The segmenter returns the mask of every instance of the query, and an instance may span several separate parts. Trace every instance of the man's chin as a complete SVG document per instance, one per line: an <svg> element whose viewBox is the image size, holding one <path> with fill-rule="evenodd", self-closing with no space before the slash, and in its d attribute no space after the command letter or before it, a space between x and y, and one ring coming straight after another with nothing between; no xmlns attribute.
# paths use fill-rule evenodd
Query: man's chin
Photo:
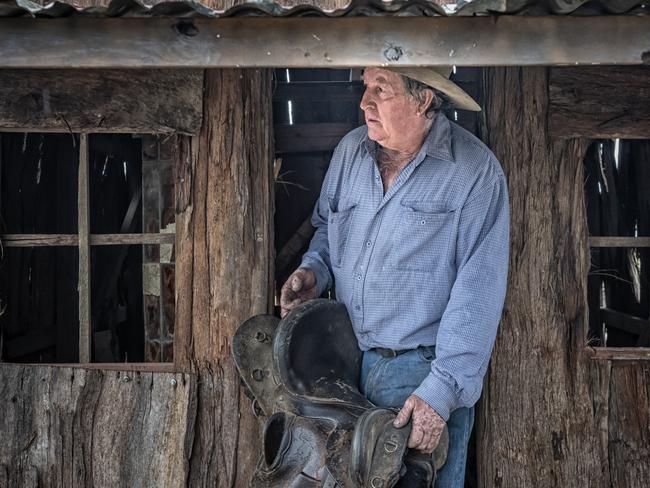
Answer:
<svg viewBox="0 0 650 488"><path fill-rule="evenodd" d="M385 136L381 131L375 130L369 126L368 129L368 138L373 141L381 144L381 140L383 140Z"/></svg>

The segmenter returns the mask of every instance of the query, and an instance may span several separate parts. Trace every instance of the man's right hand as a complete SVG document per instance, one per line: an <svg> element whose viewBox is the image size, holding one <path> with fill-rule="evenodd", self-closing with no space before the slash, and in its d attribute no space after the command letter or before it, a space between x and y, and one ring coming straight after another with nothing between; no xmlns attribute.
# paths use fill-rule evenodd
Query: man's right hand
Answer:
<svg viewBox="0 0 650 488"><path fill-rule="evenodd" d="M310 299L317 298L316 279L312 270L305 268L299 268L291 274L283 286L281 290L280 304L281 308L281 317L284 317L291 310L301 303Z"/></svg>

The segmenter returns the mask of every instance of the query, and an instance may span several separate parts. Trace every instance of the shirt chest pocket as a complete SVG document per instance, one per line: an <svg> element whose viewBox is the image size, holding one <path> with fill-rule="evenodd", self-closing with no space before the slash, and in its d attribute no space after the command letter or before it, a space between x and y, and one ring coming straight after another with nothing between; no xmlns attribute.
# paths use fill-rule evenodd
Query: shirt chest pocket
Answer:
<svg viewBox="0 0 650 488"><path fill-rule="evenodd" d="M330 201L330 205L328 223L328 238L330 254L330 261L332 266L340 266L348 244L351 225L357 203L349 203L342 202L337 204Z"/></svg>
<svg viewBox="0 0 650 488"><path fill-rule="evenodd" d="M455 242L454 219L455 212L440 205L426 204L419 202L413 202L403 201L399 210L399 216L390 253L391 257L390 262L393 268L413 271L432 272L446 268L446 265L453 261L452 252L454 248L453 243Z"/></svg>

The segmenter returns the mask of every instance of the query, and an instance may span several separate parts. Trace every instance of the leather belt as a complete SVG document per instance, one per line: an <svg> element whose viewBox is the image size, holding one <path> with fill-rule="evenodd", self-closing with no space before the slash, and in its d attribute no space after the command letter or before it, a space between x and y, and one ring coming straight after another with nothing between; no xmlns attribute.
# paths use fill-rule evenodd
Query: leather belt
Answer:
<svg viewBox="0 0 650 488"><path fill-rule="evenodd" d="M385 358L393 358L405 353L412 351L414 349L396 350L395 350L387 348L373 348L372 350L376 352Z"/></svg>
<svg viewBox="0 0 650 488"><path fill-rule="evenodd" d="M387 348L379 348L381 347L370 349L376 352L385 358L393 358L405 353L413 351L422 348L433 348L436 346L420 346L414 349L395 350Z"/></svg>

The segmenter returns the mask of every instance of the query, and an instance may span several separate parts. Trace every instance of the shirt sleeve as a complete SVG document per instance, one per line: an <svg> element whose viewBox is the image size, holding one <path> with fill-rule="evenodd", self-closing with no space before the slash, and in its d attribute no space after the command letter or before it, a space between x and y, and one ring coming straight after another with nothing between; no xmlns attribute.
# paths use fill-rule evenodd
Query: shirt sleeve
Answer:
<svg viewBox="0 0 650 488"><path fill-rule="evenodd" d="M317 201L313 212L311 221L316 230L314 235L311 240L308 250L303 256L300 267L308 268L314 272L316 283L316 287L318 296L322 295L324 291L329 290L332 286L334 280L331 266L328 235L329 205L329 188L340 164L341 154L341 143L335 150L327 172L324 179L319 197Z"/></svg>
<svg viewBox="0 0 650 488"><path fill-rule="evenodd" d="M492 350L504 302L507 282L509 231L509 215L507 185L503 174L496 160L492 159L492 176L484 178L474 186L461 210L458 231L456 257L457 276L450 294L450 299L441 319L436 342L436 356L431 365L431 372L413 393L425 401L446 421L453 410L474 405L480 396L484 377Z"/></svg>

